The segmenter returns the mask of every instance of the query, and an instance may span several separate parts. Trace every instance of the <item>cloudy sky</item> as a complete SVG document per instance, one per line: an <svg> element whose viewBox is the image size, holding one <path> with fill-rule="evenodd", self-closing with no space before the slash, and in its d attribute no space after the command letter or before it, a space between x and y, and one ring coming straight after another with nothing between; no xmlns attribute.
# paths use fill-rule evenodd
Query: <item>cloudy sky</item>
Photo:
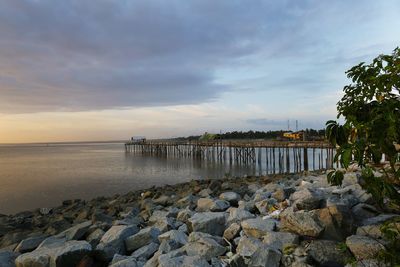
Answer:
<svg viewBox="0 0 400 267"><path fill-rule="evenodd" d="M322 128L327 120L335 117L335 104L340 98L343 86L349 82L343 72L361 61L369 61L378 54L389 53L400 44L400 1L394 0L377 1L371 0L356 1L282 0L278 1L150 0L137 1L119 0L1 0L0 5L0 143L124 139L136 134L155 138L235 130L270 130L287 128L287 120L298 120L300 128Z"/></svg>

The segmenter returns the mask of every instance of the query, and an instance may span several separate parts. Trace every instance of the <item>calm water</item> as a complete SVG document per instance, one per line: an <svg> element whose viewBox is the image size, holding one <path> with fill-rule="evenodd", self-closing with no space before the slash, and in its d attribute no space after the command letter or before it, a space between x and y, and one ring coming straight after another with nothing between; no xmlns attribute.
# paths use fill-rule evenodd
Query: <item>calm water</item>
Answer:
<svg viewBox="0 0 400 267"><path fill-rule="evenodd" d="M7 214L42 207L50 207L60 205L62 200L75 198L90 199L99 196L108 196L118 193L122 194L134 190L146 188L156 185L173 184L188 181L192 179L215 178L220 178L228 174L238 176L257 173L254 168L235 167L216 162L201 162L188 159L155 158L125 153L123 144L117 143L107 144L78 144L39 146L0 146L0 213Z"/></svg>

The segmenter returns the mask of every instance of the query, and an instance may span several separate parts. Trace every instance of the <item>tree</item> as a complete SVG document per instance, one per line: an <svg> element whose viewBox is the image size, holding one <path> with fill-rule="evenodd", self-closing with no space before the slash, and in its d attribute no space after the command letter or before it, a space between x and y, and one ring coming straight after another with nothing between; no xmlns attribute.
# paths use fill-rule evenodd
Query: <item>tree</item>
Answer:
<svg viewBox="0 0 400 267"><path fill-rule="evenodd" d="M334 161L342 167L346 168L353 163L357 163L361 170L360 182L364 189L371 194L380 206L399 211L400 203L400 196L398 189L400 182L400 104L400 49L396 48L391 55L381 55L375 58L370 64L360 63L346 72L347 76L352 80L351 84L344 87L344 95L337 105L338 114L337 118L343 117L345 121L343 125L333 120L327 122L326 133L327 139L338 149ZM344 171L340 170L333 170L328 175L328 180L331 184L338 185L342 183ZM390 164L381 163L382 154Z"/></svg>

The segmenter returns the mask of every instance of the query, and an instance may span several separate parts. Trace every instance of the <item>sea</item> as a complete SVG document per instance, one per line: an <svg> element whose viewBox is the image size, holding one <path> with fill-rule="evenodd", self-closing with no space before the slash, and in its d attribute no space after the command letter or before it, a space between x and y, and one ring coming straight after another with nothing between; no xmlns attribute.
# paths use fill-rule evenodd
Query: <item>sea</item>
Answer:
<svg viewBox="0 0 400 267"><path fill-rule="evenodd" d="M131 191L169 184L175 184L189 181L193 179L218 179L228 176L240 176L261 174L255 166L237 166L223 162L198 160L187 158L163 158L125 152L123 142L111 142L109 143L73 143L0 145L0 214L13 214L23 211L39 208L47 208L61 205L63 200L72 199L90 199L101 196L112 196L116 194L123 194Z"/></svg>

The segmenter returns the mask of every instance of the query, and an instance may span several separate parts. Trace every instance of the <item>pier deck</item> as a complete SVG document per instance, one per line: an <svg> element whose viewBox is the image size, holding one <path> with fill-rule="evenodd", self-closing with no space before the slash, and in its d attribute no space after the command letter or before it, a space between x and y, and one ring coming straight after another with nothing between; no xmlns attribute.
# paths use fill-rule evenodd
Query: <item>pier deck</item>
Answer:
<svg viewBox="0 0 400 267"><path fill-rule="evenodd" d="M157 140L152 140L143 142L127 142L125 145L126 152L165 157L180 157L227 162L231 164L244 165L252 165L256 164L264 166L267 172L276 173L294 173L303 171L328 169L333 167L334 148L329 143L320 141L281 141L259 140L237 140L233 141L229 140L195 141Z"/></svg>

